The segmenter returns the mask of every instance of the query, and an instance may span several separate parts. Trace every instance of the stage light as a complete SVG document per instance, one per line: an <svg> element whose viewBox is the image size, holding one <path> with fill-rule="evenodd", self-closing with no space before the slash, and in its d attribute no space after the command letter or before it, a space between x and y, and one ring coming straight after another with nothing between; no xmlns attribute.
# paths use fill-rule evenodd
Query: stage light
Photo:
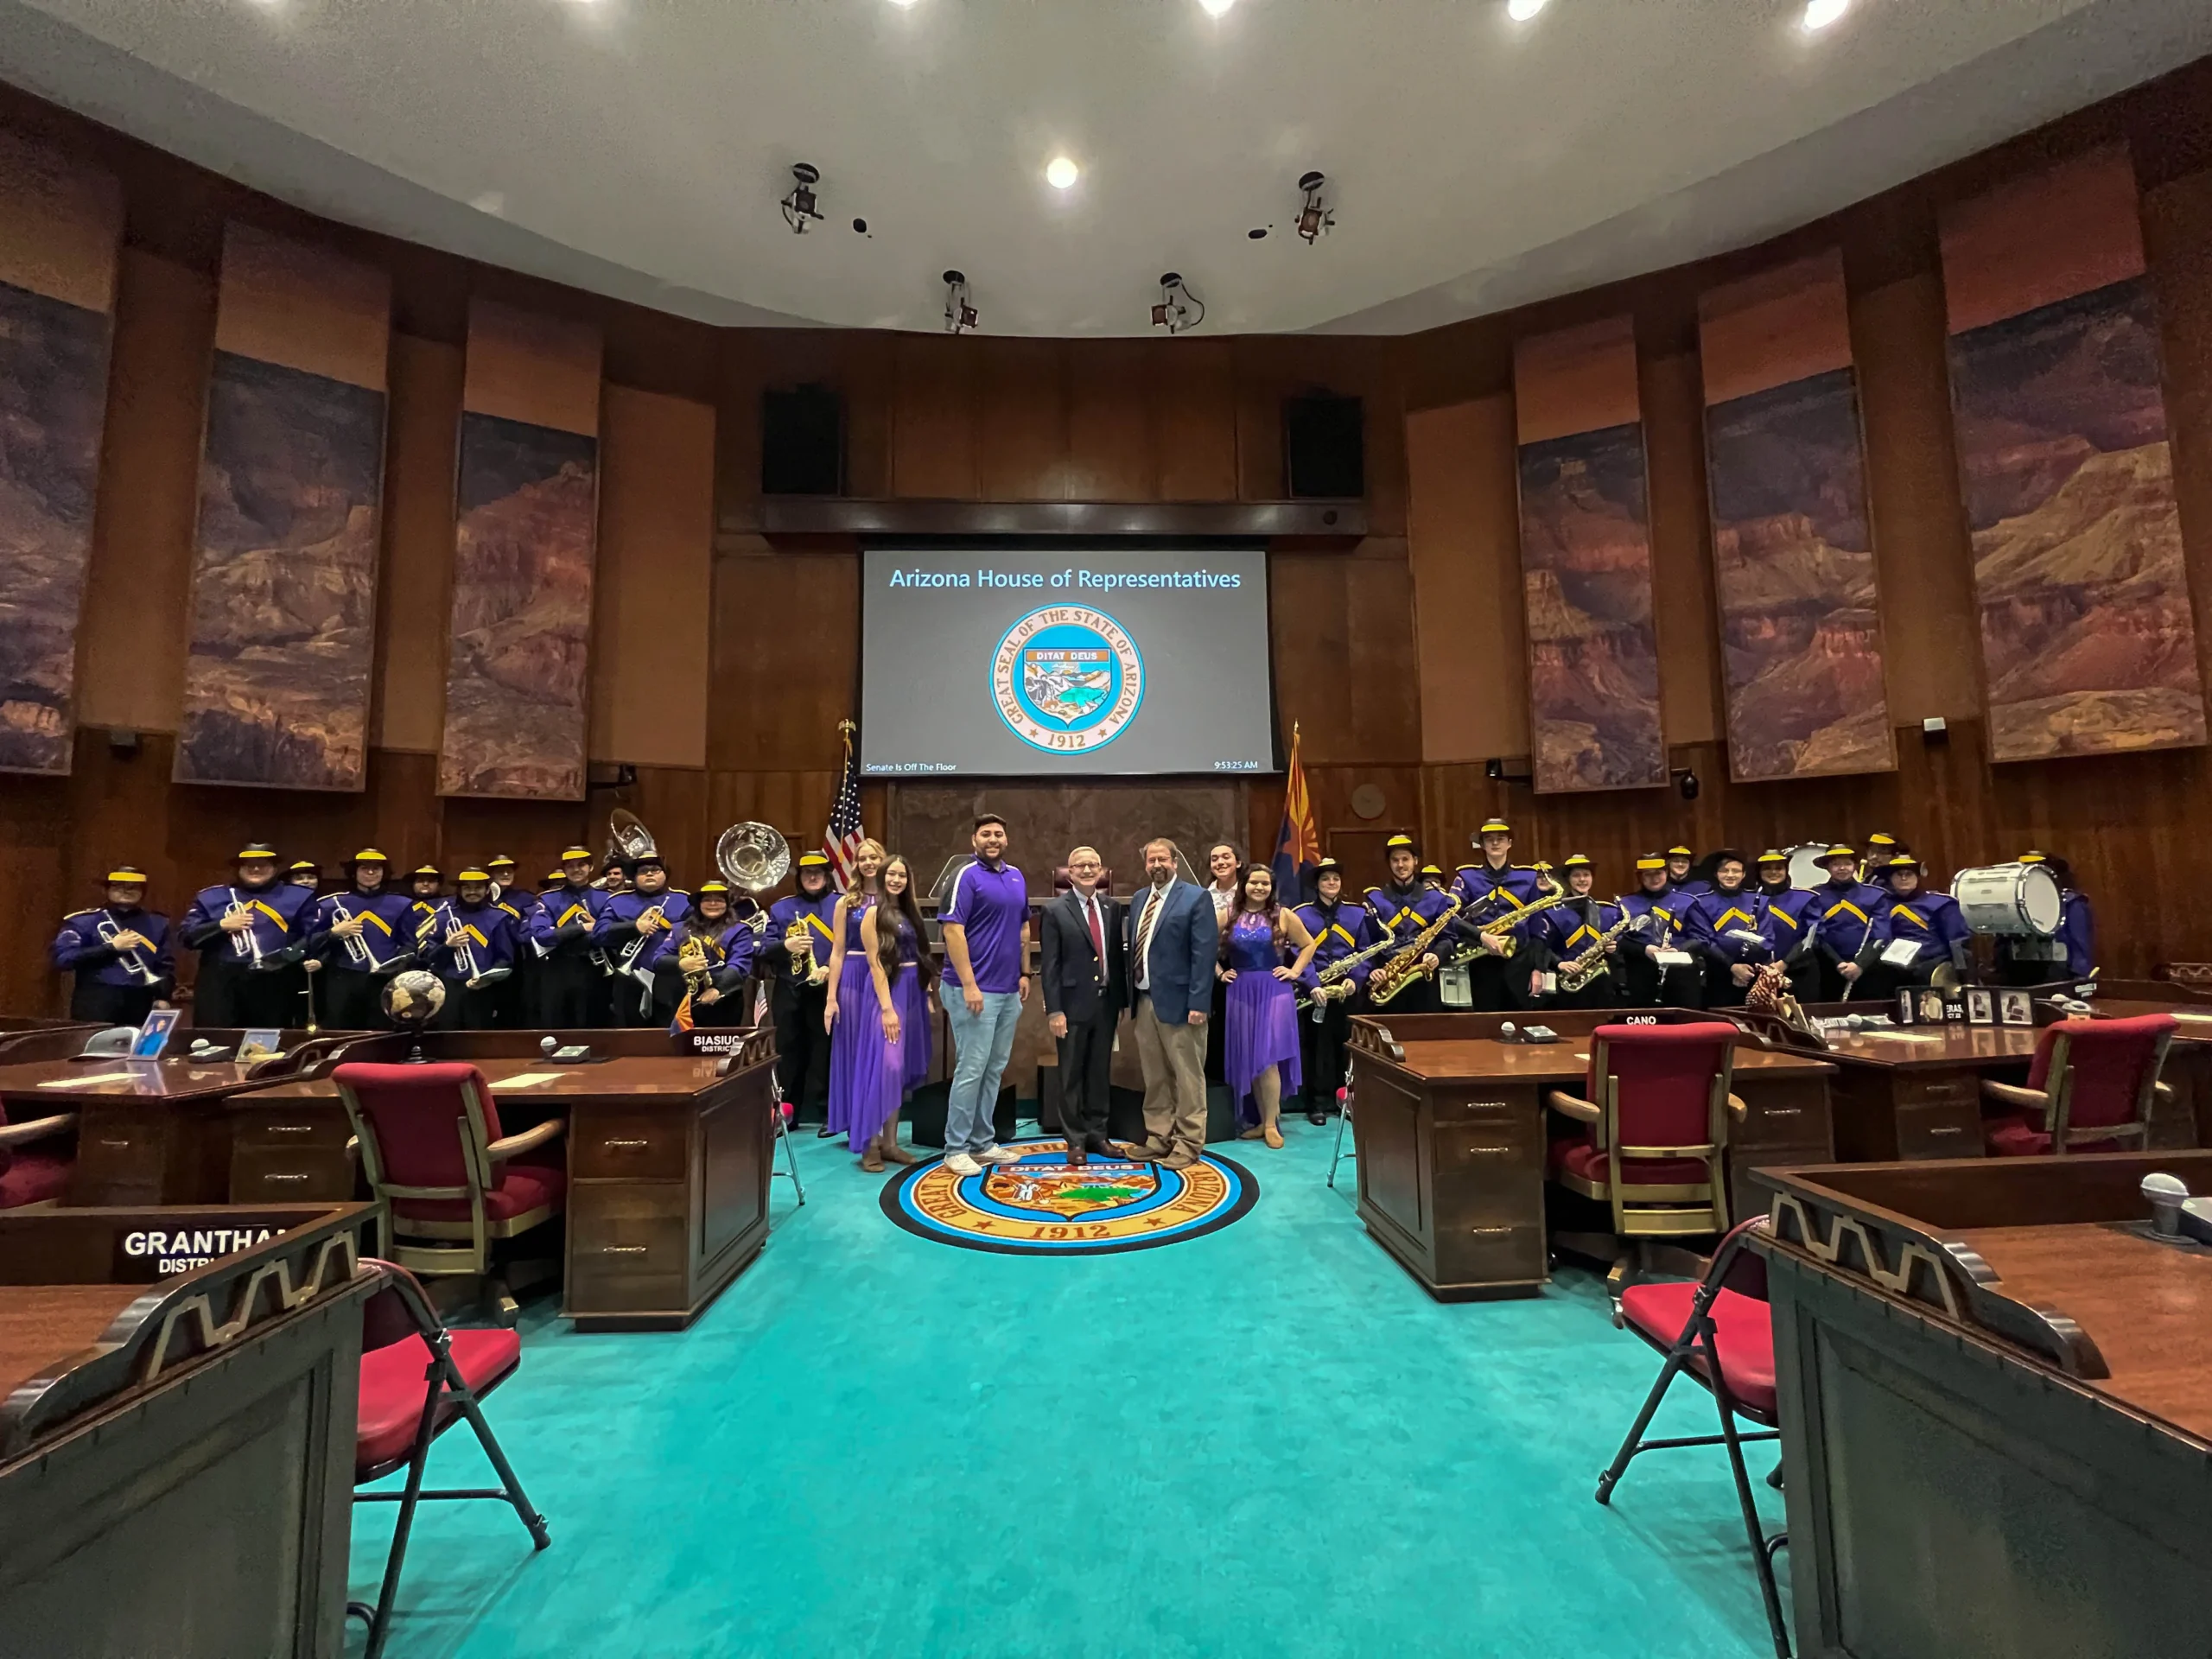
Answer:
<svg viewBox="0 0 2212 1659"><path fill-rule="evenodd" d="M1516 22L1532 21L1544 8L1548 0L1508 0L1507 13L1510 18Z"/></svg>
<svg viewBox="0 0 2212 1659"><path fill-rule="evenodd" d="M1815 32L1826 29L1840 19L1849 9L1850 0L1808 0L1802 20L1802 28L1808 32Z"/></svg>
<svg viewBox="0 0 2212 1659"><path fill-rule="evenodd" d="M1304 202L1296 226L1297 233L1310 245L1333 228L1333 213L1323 201L1322 192L1326 181L1324 175L1319 171L1308 171L1298 181L1298 188L1304 194Z"/></svg>
<svg viewBox="0 0 2212 1659"><path fill-rule="evenodd" d="M818 169L810 164L802 162L793 165L791 170L795 181L794 188L779 204L784 218L795 234L805 234L810 222L819 222L823 217L817 207L817 199L814 188L820 177Z"/></svg>
<svg viewBox="0 0 2212 1659"><path fill-rule="evenodd" d="M1187 289L1179 273L1167 272L1160 278L1162 298L1150 308L1151 324L1174 335L1200 325L1206 311L1203 302Z"/></svg>
<svg viewBox="0 0 2212 1659"><path fill-rule="evenodd" d="M957 334L977 328L979 320L977 311L969 303L967 281L963 272L956 269L948 269L943 274L943 279L948 286L944 315L946 332Z"/></svg>
<svg viewBox="0 0 2212 1659"><path fill-rule="evenodd" d="M1225 15L1235 5L1236 0L1199 0L1202 8L1211 16L1218 18Z"/></svg>
<svg viewBox="0 0 2212 1659"><path fill-rule="evenodd" d="M1071 159L1064 156L1055 157L1046 165L1046 176L1047 182L1058 189L1065 190L1072 187L1080 176L1080 169Z"/></svg>

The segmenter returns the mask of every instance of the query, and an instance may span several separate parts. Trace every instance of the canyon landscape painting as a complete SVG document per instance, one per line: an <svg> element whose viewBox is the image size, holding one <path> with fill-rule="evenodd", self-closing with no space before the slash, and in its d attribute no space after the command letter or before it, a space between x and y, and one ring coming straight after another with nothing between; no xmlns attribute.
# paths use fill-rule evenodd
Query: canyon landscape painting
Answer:
<svg viewBox="0 0 2212 1659"><path fill-rule="evenodd" d="M1874 559L1866 508L1854 372L1847 365L1713 405L1707 410L1707 448L1732 777L1752 780L1889 769L1896 760L1885 702Z"/></svg>
<svg viewBox="0 0 2212 1659"><path fill-rule="evenodd" d="M105 314L0 281L0 770L58 774L70 771L76 633L91 542L107 385L110 318Z"/></svg>
<svg viewBox="0 0 2212 1659"><path fill-rule="evenodd" d="M1993 759L2005 760L2202 744L2206 723L2164 406L2155 307L2145 278L2138 276L1952 337L1950 356L1961 474L1970 523Z"/></svg>
<svg viewBox="0 0 2212 1659"><path fill-rule="evenodd" d="M178 780L347 790L363 787L385 424L383 392L235 353L218 352L210 385L184 711L175 772Z"/></svg>
<svg viewBox="0 0 2212 1659"><path fill-rule="evenodd" d="M578 799L584 794L585 703L595 538L597 441L589 435L472 411L462 416L458 532L440 787L442 794Z"/></svg>

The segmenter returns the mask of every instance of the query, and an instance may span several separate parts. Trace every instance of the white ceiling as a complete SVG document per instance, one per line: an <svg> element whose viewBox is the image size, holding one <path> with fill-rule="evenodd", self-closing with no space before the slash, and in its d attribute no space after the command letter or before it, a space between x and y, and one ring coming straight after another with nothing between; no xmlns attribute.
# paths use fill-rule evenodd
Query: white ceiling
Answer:
<svg viewBox="0 0 2212 1659"><path fill-rule="evenodd" d="M2202 0L1859 0L1833 29L1808 35L1800 0L1555 0L1530 24L1510 22L1503 0L1241 0L1218 21L1186 0L0 0L0 76L301 205L340 219L709 321L939 327L944 267L964 269L986 333L1070 335L1142 334L1160 271L1178 269L1208 306L1206 330L1399 333L1480 314L1758 239L2212 50L2212 6ZM826 222L802 238L787 232L775 207L798 160L819 166ZM1313 248L1294 237L1300 173L1325 170L1339 227ZM1045 162L1064 152L1084 169L1065 194L1044 182Z"/></svg>

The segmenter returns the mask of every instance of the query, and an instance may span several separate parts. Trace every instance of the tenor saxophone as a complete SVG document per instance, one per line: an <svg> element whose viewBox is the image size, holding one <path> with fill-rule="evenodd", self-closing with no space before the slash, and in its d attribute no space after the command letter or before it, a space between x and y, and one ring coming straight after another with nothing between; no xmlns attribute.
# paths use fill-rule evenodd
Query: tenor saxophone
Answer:
<svg viewBox="0 0 2212 1659"><path fill-rule="evenodd" d="M1498 914L1480 925L1484 931L1501 925L1517 925L1525 919L1571 901L1575 895L1560 893L1541 899L1518 910ZM1484 947L1478 944L1465 947L1452 957L1449 965L1459 966L1486 954ZM1494 890L1493 895L1485 895L1485 901L1503 888Z"/></svg>
<svg viewBox="0 0 2212 1659"><path fill-rule="evenodd" d="M1583 989L1607 969L1607 950L1637 919L1624 913L1619 920L1603 932L1592 944L1560 968L1557 977L1559 990L1572 995Z"/></svg>
<svg viewBox="0 0 2212 1659"><path fill-rule="evenodd" d="M1388 1003L1417 977L1421 976L1421 959L1457 915L1464 900L1454 896L1442 912L1411 943L1371 973L1367 984L1371 1004L1378 1007Z"/></svg>

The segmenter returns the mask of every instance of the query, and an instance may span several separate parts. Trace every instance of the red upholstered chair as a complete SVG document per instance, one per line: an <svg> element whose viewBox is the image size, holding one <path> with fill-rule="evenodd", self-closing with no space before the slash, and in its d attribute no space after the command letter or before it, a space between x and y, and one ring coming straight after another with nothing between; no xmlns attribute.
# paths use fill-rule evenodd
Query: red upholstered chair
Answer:
<svg viewBox="0 0 2212 1659"><path fill-rule="evenodd" d="M401 1507L376 1606L349 1603L347 1612L369 1624L366 1659L378 1659L383 1650L416 1508L421 1501L494 1498L511 1503L539 1551L551 1541L545 1520L532 1506L480 1410L480 1401L518 1367L521 1342L512 1330L448 1330L438 1318L421 1283L404 1268L369 1258L359 1269L381 1279L381 1287L365 1305L357 1428L355 1484L358 1488L406 1468L407 1481L402 1491L355 1492L355 1503L397 1502ZM449 1426L466 1418L502 1484L498 1488L423 1490L424 1469L431 1445Z"/></svg>
<svg viewBox="0 0 2212 1659"><path fill-rule="evenodd" d="M1672 1026L1604 1025L1592 1032L1585 1097L1554 1090L1546 1096L1551 1108L1580 1125L1580 1132L1550 1144L1551 1179L1570 1191L1610 1205L1614 1249L1631 1242L1641 1255L1649 1240L1719 1234L1728 1228L1725 1154L1732 1116L1741 1116L1745 1107L1730 1092L1736 1026L1702 1022ZM1628 1257L1618 1254L1608 1283L1617 1289L1627 1270Z"/></svg>
<svg viewBox="0 0 2212 1659"><path fill-rule="evenodd" d="M1773 1571L1773 1554L1787 1544L1787 1533L1766 1536L1756 1508L1741 1447L1746 1443L1779 1439L1774 1348L1764 1260L1749 1243L1769 1225L1765 1217L1755 1217L1726 1235L1700 1282L1647 1282L1629 1287L1621 1298L1622 1324L1664 1356L1663 1366L1611 1465L1599 1478L1596 1501L1606 1505L1631 1459L1644 1450L1726 1445L1777 1656L1789 1659L1791 1651ZM1675 1377L1686 1373L1705 1388L1717 1404L1720 1434L1648 1440L1643 1436ZM1738 1416L1758 1427L1753 1433L1738 1429Z"/></svg>
<svg viewBox="0 0 2212 1659"><path fill-rule="evenodd" d="M2153 1101L2171 1092L2158 1078L2177 1021L2164 1014L2116 1020L2064 1020L2043 1028L2025 1088L1984 1080L1983 1099L2008 1109L2008 1115L1986 1121L1984 1132L1991 1153L2012 1156L2145 1148Z"/></svg>
<svg viewBox="0 0 2212 1659"><path fill-rule="evenodd" d="M490 1276L492 1241L512 1238L558 1216L565 1205L566 1173L560 1163L528 1158L561 1136L566 1124L556 1117L514 1136L502 1136L495 1103L481 1071L468 1063L413 1065L341 1064L332 1073L352 1122L372 1191L385 1202L378 1243L382 1253L418 1274L483 1274L497 1306L509 1317L516 1311L505 1286Z"/></svg>
<svg viewBox="0 0 2212 1659"><path fill-rule="evenodd" d="M38 1142L52 1142L75 1127L78 1116L73 1112L56 1114L15 1124L8 1123L5 1109L0 1106L0 1211L59 1198L67 1185L73 1161L59 1145L37 1146Z"/></svg>

